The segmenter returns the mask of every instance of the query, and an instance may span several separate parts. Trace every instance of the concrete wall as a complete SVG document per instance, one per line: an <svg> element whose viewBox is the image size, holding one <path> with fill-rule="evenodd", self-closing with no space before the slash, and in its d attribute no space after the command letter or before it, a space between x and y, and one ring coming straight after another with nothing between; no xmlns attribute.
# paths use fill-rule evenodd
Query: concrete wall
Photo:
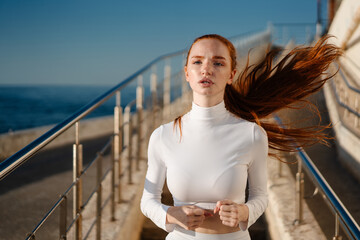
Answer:
<svg viewBox="0 0 360 240"><path fill-rule="evenodd" d="M329 29L328 33L336 37L330 40L335 44L341 46L343 42L347 42L347 48L346 46L345 57L341 58L341 62L345 65L347 70L352 73L357 84L360 86L360 27L356 26L355 21L355 16L360 14L360 0L343 0L339 8ZM347 38L348 33L352 28L356 28L354 32L348 41Z"/></svg>
<svg viewBox="0 0 360 240"><path fill-rule="evenodd" d="M0 135L0 161L5 159L18 151L51 129L55 125L50 125L41 127L13 132ZM111 134L113 130L113 116L107 116L105 117L93 118L84 120L80 122L79 127L80 137L80 141L106 135ZM69 129L60 137L56 139L48 145L48 148L52 148L60 146L66 144L75 142L75 131L74 126Z"/></svg>
<svg viewBox="0 0 360 240"><path fill-rule="evenodd" d="M347 42L344 56L340 60L345 70L352 76L349 80L353 80L353 84L360 86L360 27L355 24L355 17L360 15L360 0L343 0L339 8L329 29L329 34L336 36L330 41L340 47L344 42ZM330 117L333 124L337 140L337 146L339 157L342 162L356 178L360 181L360 139L342 123L340 118L335 97L329 84L324 87L326 102ZM347 37L351 29L355 29L351 37L347 41Z"/></svg>
<svg viewBox="0 0 360 240"><path fill-rule="evenodd" d="M346 128L342 122L341 122L337 108L337 103L333 92L332 91L331 86L327 83L324 87L324 92L326 100L326 103L330 117L336 136L337 141L336 141L339 159L342 163L358 180L360 183L360 139L356 135Z"/></svg>

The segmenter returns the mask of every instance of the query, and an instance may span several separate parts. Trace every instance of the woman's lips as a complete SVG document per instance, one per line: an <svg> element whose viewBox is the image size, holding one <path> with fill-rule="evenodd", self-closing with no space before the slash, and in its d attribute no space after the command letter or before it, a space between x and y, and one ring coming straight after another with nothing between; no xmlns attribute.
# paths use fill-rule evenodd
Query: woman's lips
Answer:
<svg viewBox="0 0 360 240"><path fill-rule="evenodd" d="M214 84L215 83L211 80L207 78L204 78L200 80L199 83L200 85L204 87L208 87Z"/></svg>

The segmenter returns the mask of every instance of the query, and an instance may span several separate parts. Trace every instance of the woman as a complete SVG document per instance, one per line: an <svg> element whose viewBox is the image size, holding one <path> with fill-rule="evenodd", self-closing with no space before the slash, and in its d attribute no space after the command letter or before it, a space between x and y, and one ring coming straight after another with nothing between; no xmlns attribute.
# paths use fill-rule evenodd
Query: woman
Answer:
<svg viewBox="0 0 360 240"><path fill-rule="evenodd" d="M195 39L188 53L186 65L183 70L193 92L193 101L191 111L172 122L161 126L154 131L150 139L148 153L148 168L141 205L142 212L161 228L169 232L167 240L187 239L250 239L248 229L265 210L267 205L267 191L266 160L268 153L268 147L286 151L294 151L297 147L323 140L325 136L315 128L295 129L283 129L271 122L261 120L276 110L286 107L319 89L328 78L319 79L319 77L329 65L340 53L336 47L325 43L326 37L313 47L294 49L273 69L271 64L276 52L270 51L262 62L252 68L247 66L238 79L234 81L236 73L236 51L230 41L216 34L210 34ZM165 177L174 201L174 206L166 206L160 202ZM249 189L248 200L244 199L247 182ZM300 141L296 146L293 139Z"/></svg>

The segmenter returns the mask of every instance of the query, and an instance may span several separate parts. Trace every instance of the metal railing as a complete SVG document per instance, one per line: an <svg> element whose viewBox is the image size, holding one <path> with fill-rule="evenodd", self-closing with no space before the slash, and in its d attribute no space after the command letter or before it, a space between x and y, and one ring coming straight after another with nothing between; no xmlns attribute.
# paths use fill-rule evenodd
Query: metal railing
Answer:
<svg viewBox="0 0 360 240"><path fill-rule="evenodd" d="M343 122L345 126L349 126L348 122L353 120L353 128L358 129L360 125L360 90L352 85L347 78L345 73L346 69L343 65L336 65L337 68L339 68L339 73L331 83L331 84L335 98L339 106L341 106L345 111L341 118L342 120L347 119Z"/></svg>
<svg viewBox="0 0 360 240"><path fill-rule="evenodd" d="M335 223L334 240L340 240L342 239L339 233L339 225L341 224L342 228L346 234L350 239L355 240L360 239L360 227L348 211L336 194L332 189L310 158L303 149L298 149L300 150L296 153L298 168L296 175L296 218L294 222L296 224L302 223L304 219L303 216L304 187L304 175L303 170L305 170L307 174L310 178L316 187L316 191L320 190L322 194L321 195L335 216ZM283 124L281 120L278 115L274 115L275 120L281 125ZM281 165L281 162L278 163Z"/></svg>
<svg viewBox="0 0 360 240"><path fill-rule="evenodd" d="M135 168L139 171L139 162L144 158L141 145L147 142L152 130L161 123L160 120L170 115L173 111L171 107L172 93L180 89L179 97L186 96L188 89L182 71L186 50L182 50L177 52L161 56L157 58L135 73L86 105L69 117L16 153L0 163L0 181L23 164L40 150L62 134L71 127L75 125L75 137L73 147L73 182L43 218L25 239L34 239L38 231L56 210L59 209L59 239L67 239L70 229L74 231L75 239L87 239L96 225L96 239L100 239L102 211L105 206L110 203L111 213L111 219L115 220L116 197L120 204L122 200L121 181L127 173L127 184L133 183L134 159L136 159ZM84 168L83 163L83 147L80 141L79 124L82 119L111 98L112 96L116 96L114 111L114 127L112 135L104 147L100 150L95 158ZM271 31L267 30L250 36L242 35L231 39L238 51L255 44L270 43ZM89 168L96 164L96 187L87 199L82 200L83 178ZM90 199L96 195L96 217L83 237L82 215L84 210L89 205ZM121 104L121 94L125 87L137 81L136 92L136 99L127 103L123 111ZM110 173L111 191L104 201L102 187L104 179L108 178ZM69 195L72 191L73 195L73 208L72 219L69 224L67 213ZM103 173L103 163L105 155L110 151L111 164ZM162 85L158 83L160 78L157 69L160 65L164 70ZM176 67L171 67L171 62L177 62ZM126 169L122 166L122 162L127 162ZM136 148L136 156L133 156L133 148ZM133 147L133 138L138 140ZM145 83L144 75L148 76ZM132 134L136 132L137 138ZM125 157L126 161L121 160Z"/></svg>
<svg viewBox="0 0 360 240"><path fill-rule="evenodd" d="M298 166L296 176L296 217L294 223L298 224L302 223L303 219L304 184L304 169L316 187L314 194L315 194L320 190L322 194L321 195L335 216L335 223L334 240L338 240L342 239L339 233L339 225L341 224L343 230L350 239L360 239L360 230L359 226L342 203L310 158L302 148L296 154ZM331 81L338 104L345 109L345 116L348 116L350 112L356 117L354 122L356 128L359 126L359 97L360 90L353 87L347 79L341 68L340 67L339 73L334 77L335 81ZM285 38L278 37L278 41L280 45L286 45L288 40L290 40L285 33ZM274 25L277 27L281 27L283 32L289 30L285 30L290 26L288 24ZM300 41L304 43L310 43L313 38L309 35L305 38L311 41ZM276 114L274 117L279 124L282 124L281 120ZM301 24L297 27L305 26L308 30L310 28L306 24ZM279 163L279 173L281 176L281 163ZM351 90L352 94L348 94ZM341 76L342 80L339 79Z"/></svg>
<svg viewBox="0 0 360 240"><path fill-rule="evenodd" d="M312 42L315 38L316 32L316 25L315 21L314 23L278 23L270 24L271 29L272 27L273 37L273 43L277 45L281 45L284 46L289 43L287 42L294 41L296 45L297 44L308 44Z"/></svg>

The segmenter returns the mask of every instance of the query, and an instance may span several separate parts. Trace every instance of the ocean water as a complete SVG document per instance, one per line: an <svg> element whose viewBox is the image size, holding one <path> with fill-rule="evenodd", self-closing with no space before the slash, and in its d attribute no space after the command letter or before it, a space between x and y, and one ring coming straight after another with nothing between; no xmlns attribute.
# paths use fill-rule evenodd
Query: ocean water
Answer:
<svg viewBox="0 0 360 240"><path fill-rule="evenodd" d="M0 134L3 133L36 127L46 125L59 123L74 113L82 107L111 88L108 86L0 86ZM108 115L112 115L115 102L113 97L102 106L92 112L88 117L95 117Z"/></svg>

